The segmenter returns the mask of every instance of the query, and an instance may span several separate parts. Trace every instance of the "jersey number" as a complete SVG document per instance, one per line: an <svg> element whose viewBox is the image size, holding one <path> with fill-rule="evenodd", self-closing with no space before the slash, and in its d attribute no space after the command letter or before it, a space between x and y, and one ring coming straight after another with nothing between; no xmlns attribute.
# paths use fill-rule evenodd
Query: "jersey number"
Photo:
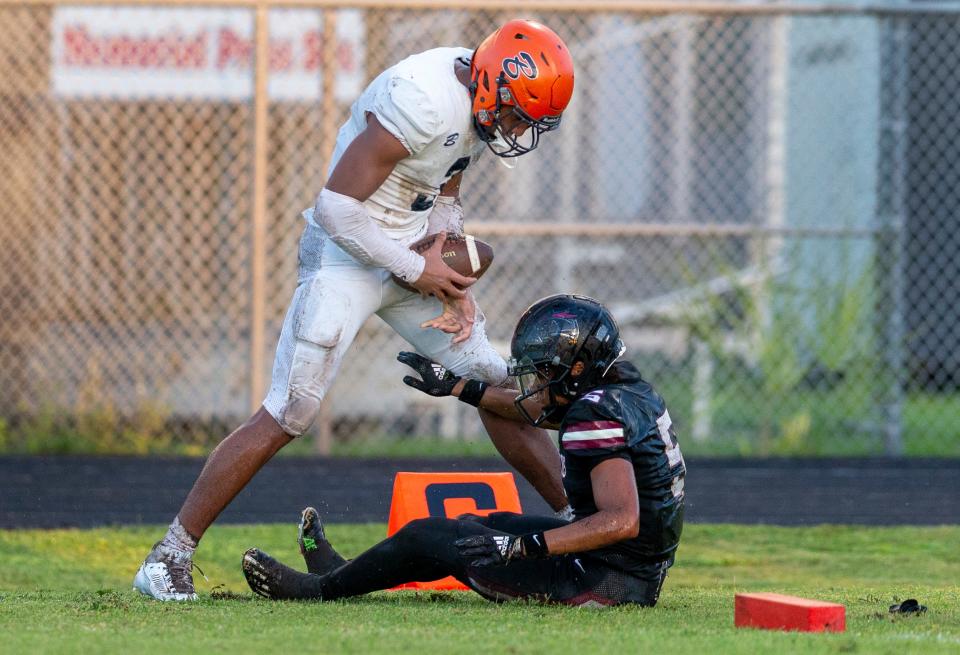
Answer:
<svg viewBox="0 0 960 655"><path fill-rule="evenodd" d="M436 196L429 196L426 194L420 193L411 205L411 211L421 212L429 209L433 207ZM447 171L445 177L448 179L454 175L466 169L470 163L470 157L463 157L456 160Z"/></svg>
<svg viewBox="0 0 960 655"><path fill-rule="evenodd" d="M454 162L448 170L445 175L446 178L449 178L456 174L465 170L469 166L470 162L470 157L461 157Z"/></svg>
<svg viewBox="0 0 960 655"><path fill-rule="evenodd" d="M421 212L429 209L434 205L435 196L430 196L420 193L411 205L411 211Z"/></svg>
<svg viewBox="0 0 960 655"><path fill-rule="evenodd" d="M675 433L669 412L665 410L663 414L656 421L658 429L659 435L665 446L665 451L671 468L683 462L682 454L679 445L675 439Z"/></svg>

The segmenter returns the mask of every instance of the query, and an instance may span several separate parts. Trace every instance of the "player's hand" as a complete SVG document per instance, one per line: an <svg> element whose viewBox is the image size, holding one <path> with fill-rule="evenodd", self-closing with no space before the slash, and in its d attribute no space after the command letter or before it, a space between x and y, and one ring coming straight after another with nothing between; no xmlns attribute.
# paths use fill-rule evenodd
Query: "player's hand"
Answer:
<svg viewBox="0 0 960 655"><path fill-rule="evenodd" d="M521 537L513 537L505 535L496 535L482 534L459 539L454 542L461 556L468 560L470 566L477 567L507 564L509 561L524 558L523 546Z"/></svg>
<svg viewBox="0 0 960 655"><path fill-rule="evenodd" d="M463 343L471 336L476 317L477 307L473 294L468 289L463 298L448 298L443 301L443 311L441 315L421 324L421 328L434 328L446 333L455 335L452 340L453 344Z"/></svg>
<svg viewBox="0 0 960 655"><path fill-rule="evenodd" d="M444 263L441 256L446 237L446 233L440 233L430 248L423 254L425 261L424 269L420 277L410 284L423 295L433 295L442 301L452 298L460 299L465 296L465 289L476 282L476 278L467 277L458 273Z"/></svg>
<svg viewBox="0 0 960 655"><path fill-rule="evenodd" d="M403 351L398 354L397 360L411 367L420 375L420 379L408 375L403 378L404 383L429 395L436 397L450 396L455 385L459 382L461 378L452 374L442 366L416 353Z"/></svg>

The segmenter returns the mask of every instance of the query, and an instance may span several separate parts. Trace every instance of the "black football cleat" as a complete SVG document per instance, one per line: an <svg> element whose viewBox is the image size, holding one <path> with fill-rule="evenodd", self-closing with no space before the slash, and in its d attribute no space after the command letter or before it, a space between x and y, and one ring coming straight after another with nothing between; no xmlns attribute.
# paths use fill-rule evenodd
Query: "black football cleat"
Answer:
<svg viewBox="0 0 960 655"><path fill-rule="evenodd" d="M918 615L927 611L927 607L921 604L915 599L910 598L898 604L891 605L889 608L889 613L902 614L913 614Z"/></svg>
<svg viewBox="0 0 960 655"><path fill-rule="evenodd" d="M244 575L252 591L261 596L275 600L285 600L311 598L316 597L303 589L303 583L312 576L299 572L283 564L256 548L251 548L245 552L242 561L242 567Z"/></svg>
<svg viewBox="0 0 960 655"><path fill-rule="evenodd" d="M338 554L326 538L322 522L316 509L308 507L302 511L298 529L298 545L308 570L311 574L324 575L344 565L347 561Z"/></svg>

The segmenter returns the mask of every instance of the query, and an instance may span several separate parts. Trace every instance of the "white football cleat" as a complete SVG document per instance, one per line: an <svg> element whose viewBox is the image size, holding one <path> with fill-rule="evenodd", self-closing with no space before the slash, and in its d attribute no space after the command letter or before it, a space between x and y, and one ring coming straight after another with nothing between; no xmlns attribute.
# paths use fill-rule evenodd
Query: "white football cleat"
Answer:
<svg viewBox="0 0 960 655"><path fill-rule="evenodd" d="M139 569L134 580L133 589L160 601L188 601L197 600L192 574L193 563L191 559L187 558L181 561L159 552L156 544Z"/></svg>

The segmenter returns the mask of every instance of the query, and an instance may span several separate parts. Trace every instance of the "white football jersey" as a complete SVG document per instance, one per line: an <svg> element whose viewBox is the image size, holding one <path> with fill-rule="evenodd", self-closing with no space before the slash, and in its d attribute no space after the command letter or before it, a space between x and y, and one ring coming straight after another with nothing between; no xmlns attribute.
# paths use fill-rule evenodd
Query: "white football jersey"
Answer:
<svg viewBox="0 0 960 655"><path fill-rule="evenodd" d="M364 204L370 215L391 238L402 239L421 233L440 188L450 177L466 168L486 147L474 131L470 93L456 76L454 66L457 58L469 59L473 51L466 48L442 47L411 56L386 70L373 80L352 106L350 117L340 129L328 173L332 172L346 148L367 127L367 113L375 115L380 123L406 147L411 155L400 162L385 181ZM312 222L312 209L303 214Z"/></svg>

